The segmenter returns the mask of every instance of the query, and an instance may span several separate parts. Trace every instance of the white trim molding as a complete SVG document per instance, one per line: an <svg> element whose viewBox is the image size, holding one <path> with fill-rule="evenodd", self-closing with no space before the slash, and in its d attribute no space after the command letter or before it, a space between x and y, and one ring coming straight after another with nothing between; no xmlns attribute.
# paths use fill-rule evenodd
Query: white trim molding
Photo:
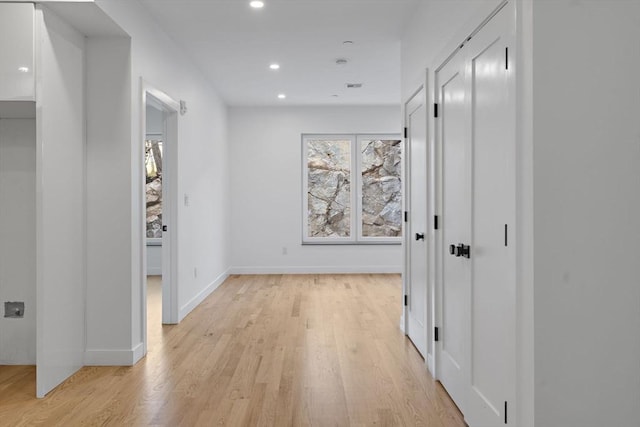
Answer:
<svg viewBox="0 0 640 427"><path fill-rule="evenodd" d="M178 322L182 321L187 315L201 303L214 291L228 278L231 273L227 270L219 276L211 283L204 289L188 302L180 308Z"/></svg>
<svg viewBox="0 0 640 427"><path fill-rule="evenodd" d="M144 347L142 343L139 343L131 349L111 350L86 350L84 360L85 358L84 366L132 366L136 363L143 357L144 353L143 351Z"/></svg>
<svg viewBox="0 0 640 427"><path fill-rule="evenodd" d="M238 266L230 268L229 274L242 275L273 274L402 274L402 265L398 265L354 266L280 266L276 267L270 266Z"/></svg>

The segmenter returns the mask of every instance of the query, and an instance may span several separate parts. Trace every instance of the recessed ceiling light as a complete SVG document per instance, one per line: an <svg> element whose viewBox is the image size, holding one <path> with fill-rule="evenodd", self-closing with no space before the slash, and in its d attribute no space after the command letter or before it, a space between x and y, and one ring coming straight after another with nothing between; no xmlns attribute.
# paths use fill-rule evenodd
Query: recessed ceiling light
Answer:
<svg viewBox="0 0 640 427"><path fill-rule="evenodd" d="M344 42L343 40L343 45L347 46L355 44L354 43L354 42L350 40L345 40Z"/></svg>
<svg viewBox="0 0 640 427"><path fill-rule="evenodd" d="M264 7L264 2L259 0L255 0L250 2L250 5L252 8L259 9Z"/></svg>
<svg viewBox="0 0 640 427"><path fill-rule="evenodd" d="M280 65L276 63L271 63L273 64L270 64L269 68L273 70L277 70L280 69Z"/></svg>
<svg viewBox="0 0 640 427"><path fill-rule="evenodd" d="M336 98L340 96L338 94L334 94L332 95L331 96Z"/></svg>
<svg viewBox="0 0 640 427"><path fill-rule="evenodd" d="M284 94L278 94L278 98L281 99L285 99L286 97L286 95Z"/></svg>
<svg viewBox="0 0 640 427"><path fill-rule="evenodd" d="M22 66L24 67L20 67L19 66L18 71L24 73L28 73L30 68Z"/></svg>
<svg viewBox="0 0 640 427"><path fill-rule="evenodd" d="M346 88L351 89L355 89L362 88L363 84L361 83L347 83L346 86Z"/></svg>
<svg viewBox="0 0 640 427"><path fill-rule="evenodd" d="M340 58L336 60L336 65L340 66L344 66L348 63L347 59L341 58Z"/></svg>

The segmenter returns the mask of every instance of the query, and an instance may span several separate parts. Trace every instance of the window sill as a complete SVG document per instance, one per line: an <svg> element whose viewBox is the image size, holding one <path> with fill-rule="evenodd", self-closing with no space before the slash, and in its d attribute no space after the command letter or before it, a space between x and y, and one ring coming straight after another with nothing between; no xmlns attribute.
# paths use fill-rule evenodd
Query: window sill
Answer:
<svg viewBox="0 0 640 427"><path fill-rule="evenodd" d="M324 246L328 245L339 246L377 246L381 245L385 246L389 245L393 246L402 245L402 240L389 242L373 241L346 242L336 241L315 241L311 242L307 241L303 241L302 244L304 246Z"/></svg>

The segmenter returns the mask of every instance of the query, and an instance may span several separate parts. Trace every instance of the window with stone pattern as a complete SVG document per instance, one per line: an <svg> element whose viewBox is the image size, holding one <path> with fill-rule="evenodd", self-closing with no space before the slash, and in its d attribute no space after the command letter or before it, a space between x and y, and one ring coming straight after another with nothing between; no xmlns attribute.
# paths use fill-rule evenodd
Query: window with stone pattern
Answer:
<svg viewBox="0 0 640 427"><path fill-rule="evenodd" d="M302 135L303 151L303 243L333 244L346 243L400 243L402 232L402 172L401 168L402 140L398 135Z"/></svg>

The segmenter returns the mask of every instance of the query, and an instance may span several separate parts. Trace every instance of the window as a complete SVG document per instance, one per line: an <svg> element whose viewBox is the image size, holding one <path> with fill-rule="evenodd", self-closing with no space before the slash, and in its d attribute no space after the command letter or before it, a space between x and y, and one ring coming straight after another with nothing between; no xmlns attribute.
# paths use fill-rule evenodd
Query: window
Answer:
<svg viewBox="0 0 640 427"><path fill-rule="evenodd" d="M145 158L146 180L146 237L152 239L162 239L162 156L163 144L161 139L157 136L151 137L148 134L145 143Z"/></svg>
<svg viewBox="0 0 640 427"><path fill-rule="evenodd" d="M400 243L402 232L402 200L401 163L402 139L397 135L303 135L303 243L333 244L344 243Z"/></svg>

